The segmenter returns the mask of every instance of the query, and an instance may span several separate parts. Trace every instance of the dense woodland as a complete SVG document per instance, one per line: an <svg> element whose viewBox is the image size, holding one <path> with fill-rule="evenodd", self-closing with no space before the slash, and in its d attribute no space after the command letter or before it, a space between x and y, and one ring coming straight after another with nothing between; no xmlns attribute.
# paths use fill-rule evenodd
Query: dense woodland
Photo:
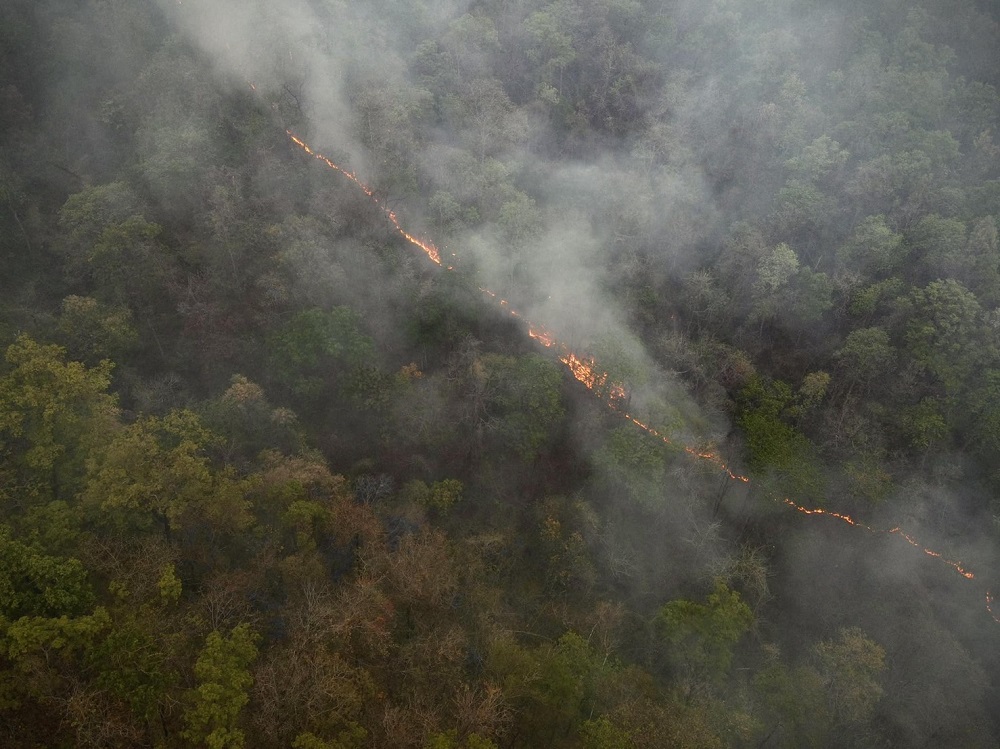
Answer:
<svg viewBox="0 0 1000 749"><path fill-rule="evenodd" d="M0 5L0 604L0 745L13 749L69 747L455 748L996 747L1000 738L1000 627L983 604L990 586L1000 597L1000 12L990 0L285 0L4 0ZM609 375L590 391L480 286L493 290ZM379 204L289 141L287 128L370 185ZM379 206L391 207L409 232L435 240L452 269L439 267L397 233ZM875 531L796 511L784 501L849 514ZM748 484L682 449L719 454ZM626 410L670 438L662 441L623 418ZM975 572L969 581L925 547Z"/></svg>

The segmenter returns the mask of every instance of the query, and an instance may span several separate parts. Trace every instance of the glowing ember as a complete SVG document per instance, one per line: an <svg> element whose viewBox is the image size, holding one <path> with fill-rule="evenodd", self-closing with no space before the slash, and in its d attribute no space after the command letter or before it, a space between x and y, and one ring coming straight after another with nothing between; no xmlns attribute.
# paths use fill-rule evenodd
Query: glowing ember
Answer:
<svg viewBox="0 0 1000 749"><path fill-rule="evenodd" d="M667 444L672 444L671 440L651 426L620 408L620 404L627 401L628 395L623 385L608 382L609 374L597 370L595 358L576 354L541 326L526 321L529 336L545 347L558 349L558 359L567 367L574 378L590 390L601 396L607 405L636 426ZM378 206L398 233L409 242L420 249L433 263L453 271L453 266L443 264L440 251L432 242L417 238L404 230L395 212L384 205L374 192L353 173L341 167L325 156L316 152L290 131L286 131L292 142L306 153L349 179ZM947 564L966 579L974 579L975 575L957 562L944 557L941 553L925 547L899 527L880 531L864 524L845 514L818 508L806 508L786 498L782 502L802 514L831 517L874 534L897 535L925 554ZM699 450L690 446L682 446L685 452L695 458L710 462L732 480L749 483L750 479L746 476L734 473L717 453ZM498 303L500 307L516 318L524 319L521 314L510 306L509 302L487 288L480 287L480 291ZM986 591L986 607L994 621L1000 624L1000 617L993 610L993 595ZM609 389L606 394L602 393L606 385ZM251 82L251 89L257 90Z"/></svg>
<svg viewBox="0 0 1000 749"><path fill-rule="evenodd" d="M993 610L992 606L994 599L990 591L988 589L985 594L986 606L987 610L990 614L994 621L1000 624L1000 615L996 614Z"/></svg>

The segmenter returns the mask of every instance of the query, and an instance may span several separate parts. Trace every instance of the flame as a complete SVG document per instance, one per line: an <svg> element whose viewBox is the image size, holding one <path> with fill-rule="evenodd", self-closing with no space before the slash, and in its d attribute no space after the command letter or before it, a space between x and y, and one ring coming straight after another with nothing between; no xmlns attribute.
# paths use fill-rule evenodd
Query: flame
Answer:
<svg viewBox="0 0 1000 749"><path fill-rule="evenodd" d="M302 140L293 134L291 130L285 130L292 142L305 152L323 163L328 167L340 173L353 182L368 197L379 207L399 234L409 242L423 251L431 261L440 266L443 265L439 249L431 242L417 238L406 231L401 225L395 212L384 205L383 200L374 194L374 190L361 181L356 174L341 167L325 156L316 152ZM449 271L453 268L448 266Z"/></svg>
<svg viewBox="0 0 1000 749"><path fill-rule="evenodd" d="M951 567L963 577L970 580L975 578L975 574L963 567L962 563L944 557L941 553L929 548L925 547L909 534L905 532L898 526L885 530L880 531L856 520L848 515L819 508L810 509L797 504L788 498L784 498L783 502L801 513L808 515L823 515L837 519L852 526L861 528L871 533L893 535L898 535L911 545L929 556L937 559Z"/></svg>
<svg viewBox="0 0 1000 749"><path fill-rule="evenodd" d="M542 329L529 327L528 332L529 337L539 342L543 346L547 348L554 346L556 342L552 335Z"/></svg>
<svg viewBox="0 0 1000 749"><path fill-rule="evenodd" d="M480 286L480 291L492 299L513 317L526 321L528 335L545 347L557 349L559 361L564 364L576 380L601 397L608 406L639 428L668 444L673 444L670 438L620 407L629 398L622 383L609 382L609 375L597 369L595 358L577 354L561 343L546 329L527 320L504 299L491 290ZM395 212L387 207L371 188L360 180L355 173L341 167L325 156L316 152L307 144L287 129L290 140L303 151L350 180L379 207L395 229L402 237L422 251L435 264L452 271L454 267L443 263L440 251L432 242L418 238L404 230ZM924 546L898 526L887 530L878 530L856 520L848 515L820 508L807 508L784 497L783 502L800 513L811 516L827 516L874 534L898 535L913 547L951 567L965 579L972 580L976 576L959 562L946 558L939 552ZM732 480L750 484L750 479L733 471L717 453L683 445L683 450L694 458L711 463ZM1000 625L1000 615L994 613L992 606L994 599L991 593L986 591L986 609L994 620ZM251 82L251 89L257 90Z"/></svg>

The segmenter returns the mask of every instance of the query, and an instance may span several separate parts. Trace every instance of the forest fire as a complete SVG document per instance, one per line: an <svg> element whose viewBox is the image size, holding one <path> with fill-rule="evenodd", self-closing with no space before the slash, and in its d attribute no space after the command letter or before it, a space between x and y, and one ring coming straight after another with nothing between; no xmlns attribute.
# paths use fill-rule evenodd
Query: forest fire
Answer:
<svg viewBox="0 0 1000 749"><path fill-rule="evenodd" d="M808 515L823 515L837 519L852 526L861 528L871 533L891 535L897 535L901 537L912 546L950 566L966 579L975 579L975 574L965 569L959 562L946 558L940 553L924 546L898 526L885 530L878 530L856 520L848 515L818 508L809 509L795 503L788 498L784 498L783 502L801 513Z"/></svg>
<svg viewBox="0 0 1000 749"><path fill-rule="evenodd" d="M544 347L557 349L559 361L566 366L575 379L599 396L612 409L644 431L668 444L673 444L671 440L653 427L628 413L622 406L627 400L627 393L622 383L608 383L609 374L597 370L594 357L577 355L542 327L531 323L495 292L483 287L478 288L512 316L526 321L528 335ZM419 239L404 230L395 212L384 205L379 197L353 173L344 169L325 156L316 152L290 131L286 131L292 142L302 150L352 181L381 209L395 229L403 238L423 251L432 262L449 270L454 270L453 266L444 264L439 250L433 243ZM941 553L925 547L897 526L887 530L878 530L856 520L848 515L820 508L807 508L785 497L782 502L803 515L830 517L873 534L900 536L913 547L951 567L965 579L972 580L976 575L963 567L961 563L944 557ZM682 449L694 458L710 462L732 480L750 484L750 478L732 471L717 453L704 451L685 445ZM1000 625L1000 616L993 612L993 595L986 591L986 607L993 620ZM602 392L606 385L611 389L606 393Z"/></svg>
<svg viewBox="0 0 1000 749"><path fill-rule="evenodd" d="M354 173L344 169L325 156L314 151L310 146L293 134L290 130L285 130L292 142L305 152L346 177L353 182L380 208L397 231L402 236L409 242L423 251L431 261L438 265L443 266L441 255L439 250L433 243L422 240L410 234L403 229L394 211L383 205L381 199L376 196L373 190L364 183ZM451 270L452 266L444 266Z"/></svg>

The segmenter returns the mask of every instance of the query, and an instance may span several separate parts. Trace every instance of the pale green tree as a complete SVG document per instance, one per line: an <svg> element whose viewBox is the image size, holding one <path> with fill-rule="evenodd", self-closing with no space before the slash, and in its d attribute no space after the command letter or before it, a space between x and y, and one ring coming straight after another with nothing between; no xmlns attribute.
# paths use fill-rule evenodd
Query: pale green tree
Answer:
<svg viewBox="0 0 1000 749"><path fill-rule="evenodd" d="M210 749L242 749L245 741L244 731L240 727L240 717L243 709L249 701L249 690L253 682L250 667L258 656L257 644L258 637L249 626L242 623L225 636L216 631L209 633L204 647L198 656L194 669L198 685L188 692L184 720L187 727L182 733L192 746Z"/></svg>

